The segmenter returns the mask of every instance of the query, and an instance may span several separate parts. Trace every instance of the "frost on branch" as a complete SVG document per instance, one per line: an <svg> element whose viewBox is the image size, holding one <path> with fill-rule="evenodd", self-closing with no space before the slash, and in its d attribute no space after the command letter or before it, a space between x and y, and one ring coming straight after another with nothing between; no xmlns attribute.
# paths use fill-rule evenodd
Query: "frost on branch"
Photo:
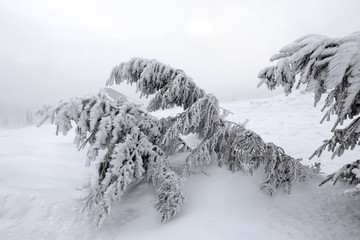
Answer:
<svg viewBox="0 0 360 240"><path fill-rule="evenodd" d="M302 159L294 159L284 153L284 150L278 147L272 143L268 143L266 146L266 150L264 158L265 172L267 176L267 181L263 184L261 188L268 191L271 195L281 184L284 184L284 188L286 192L290 192L291 186L297 178L301 181L305 181L306 178L314 175L314 171L311 168L304 166L299 162Z"/></svg>
<svg viewBox="0 0 360 240"><path fill-rule="evenodd" d="M180 207L184 202L185 199L181 193L182 185L182 181L180 177L173 171L169 171L169 169L165 167L162 168L156 167L156 174L152 174L151 176L157 176L152 179L153 185L157 188L156 192L158 199L155 205L155 207L162 215L161 223L166 221L173 216L179 213Z"/></svg>
<svg viewBox="0 0 360 240"><path fill-rule="evenodd" d="M226 121L222 116L217 98L211 94L207 94L194 83L192 79L181 70L173 68L158 61L138 58L134 58L113 68L110 78L106 81L108 85L119 84L125 81L131 84L136 84L137 90L144 96L156 95L150 101L148 111L171 108L175 106L183 107L184 111L176 116L161 120L167 125L162 138L162 144L167 147L173 140L190 133L197 134L202 141L197 147L193 149L187 159L188 166L207 165L217 161L220 166L225 165L232 171L243 171L251 173L260 166L264 164L267 180L261 188L271 194L282 184L290 186L297 177L302 181L306 175L311 175L311 170L299 163L299 161L287 155L278 147L271 143L267 144L256 134L239 124Z"/></svg>
<svg viewBox="0 0 360 240"><path fill-rule="evenodd" d="M162 215L163 222L178 213L180 206L185 202L181 191L182 181L169 167L164 158L165 153L160 146L163 128L162 123L157 119L147 114L132 103L125 101L116 103L102 90L101 93L83 98L72 98L51 108L47 108L39 125L49 118L57 127L57 133L67 134L74 123L76 136L74 141L79 150L88 144L87 157L87 166L96 160L96 182L90 187L88 200L86 206L96 208L98 212L98 224L101 224L109 213L114 202L119 200L129 187L143 180L153 184L158 197L156 208ZM100 150L104 151L103 157L98 159ZM178 139L175 139L172 144L182 142Z"/></svg>
<svg viewBox="0 0 360 240"><path fill-rule="evenodd" d="M323 150L328 149L328 151L333 151L332 158L336 156L341 156L344 152L344 151L349 149L352 150L359 144L360 128L359 130L360 124L360 116L353 121L346 127L343 129L335 129L332 138L328 140L325 140L323 145L320 146L313 154L310 158L312 158L317 155L318 156L320 156Z"/></svg>
<svg viewBox="0 0 360 240"><path fill-rule="evenodd" d="M128 84L136 84L137 89L141 94L141 96L147 96L154 94L156 95L151 100L148 106L148 111L155 111L161 109L167 109L176 106L180 106L186 109L199 99L205 96L205 93L202 89L198 88L191 78L185 74L182 70L173 68L158 61L140 58L132 58L129 62L124 62L113 68L110 76L107 82L107 85L119 84L125 80Z"/></svg>
<svg viewBox="0 0 360 240"><path fill-rule="evenodd" d="M315 106L323 94L327 94L323 111L327 110L321 122L325 120L330 120L331 115L336 115L337 119L332 129L333 135L331 139L325 140L323 145L310 157L318 156L326 149L333 152L333 156L341 156L346 149L354 149L356 145L360 145L360 118L358 117L349 124L344 129L336 129L338 126L343 124L346 119L352 119L360 114L360 32L356 32L348 36L341 38L331 38L319 35L307 35L286 46L280 50L280 53L273 56L270 61L278 60L274 65L261 70L258 76L261 80L259 85L265 83L271 90L279 86L283 86L286 94L290 93L296 81L296 76L301 75L297 85L306 84L307 91L314 91L315 95Z"/></svg>
<svg viewBox="0 0 360 240"><path fill-rule="evenodd" d="M274 65L261 70L258 76L261 79L260 84L265 83L271 90L278 86L284 86L285 93L289 94L295 84L296 80L295 76L299 74L300 78L297 85L302 83L307 85L307 90L315 92L315 105L320 99L322 94L326 93L326 90L331 90L327 95L325 107L328 107L338 118L336 125L343 122L347 117L351 118L359 113L358 105L360 104L358 98L360 87L360 31L343 38L330 38L319 35L308 35L298 39L293 43L281 49L279 54L274 55L271 59L271 61L279 60Z"/></svg>
<svg viewBox="0 0 360 240"><path fill-rule="evenodd" d="M350 184L348 185L356 184L356 186L352 188L345 191L345 194L351 195L355 195L360 194L360 160L356 160L350 164L347 164L341 168L341 169L334 173L328 176L327 177L319 186L320 186L331 180L332 180L334 185L335 185L338 180L346 181Z"/></svg>
<svg viewBox="0 0 360 240"><path fill-rule="evenodd" d="M190 166L194 166L209 164L217 159L219 166L225 166L233 172L242 171L251 174L261 166L264 166L266 181L262 184L260 188L272 196L280 186L284 187L285 192L290 193L290 189L295 180L303 181L308 177L312 177L314 173L310 168L301 164L299 159L295 159L285 154L283 150L272 143L265 143L260 136L253 132L238 124L225 121L223 127L219 129L211 138L203 140L199 146L193 150L188 157L187 161Z"/></svg>

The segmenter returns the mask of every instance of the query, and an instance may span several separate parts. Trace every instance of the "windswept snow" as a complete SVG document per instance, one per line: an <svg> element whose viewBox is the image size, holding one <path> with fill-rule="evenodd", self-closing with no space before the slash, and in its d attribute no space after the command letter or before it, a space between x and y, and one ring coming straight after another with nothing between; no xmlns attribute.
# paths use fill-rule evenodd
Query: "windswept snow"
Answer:
<svg viewBox="0 0 360 240"><path fill-rule="evenodd" d="M97 228L92 215L81 213L86 195L83 187L89 180L92 169L85 168L86 155L84 151L77 152L72 142L74 135L62 136L55 136L55 126L46 125L40 128L31 127L0 131L0 239L176 239L285 239L360 239L360 196L350 197L343 194L345 187L341 182L333 187L330 183L318 188L323 176L308 180L304 183L296 183L289 196L280 191L272 198L258 189L264 179L263 170L258 170L253 177L240 173L232 173L225 169L214 166L199 169L197 174L192 175L187 182L184 190L187 200L179 215L165 224L160 224L160 216L154 208L155 196L150 186L142 183L123 197L122 202L117 204L102 226ZM344 164L356 160L359 153L358 149L346 152L342 157L330 160L331 153L325 153L319 158L314 158L311 162L307 159L324 140L330 137L331 123L318 124L322 117L321 106L313 108L313 95L296 92L287 97L283 96L256 100L226 103L221 106L234 113L228 116L229 120L242 123L249 119L247 127L259 134L265 141L274 143L282 147L291 156L304 158L303 164L313 164L321 161L324 174L328 174L338 169ZM179 155L176 160L177 164L185 156Z"/></svg>

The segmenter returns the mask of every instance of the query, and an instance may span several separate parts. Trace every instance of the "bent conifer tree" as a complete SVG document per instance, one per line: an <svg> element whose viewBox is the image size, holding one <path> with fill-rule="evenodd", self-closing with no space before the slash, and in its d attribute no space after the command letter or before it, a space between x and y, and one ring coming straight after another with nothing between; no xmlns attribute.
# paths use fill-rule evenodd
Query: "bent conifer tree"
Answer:
<svg viewBox="0 0 360 240"><path fill-rule="evenodd" d="M311 169L300 164L299 160L286 155L282 149L271 143L266 143L255 133L238 124L223 119L217 99L214 95L207 94L195 84L193 80L181 70L173 68L158 61L138 58L134 58L113 68L106 85L119 84L125 81L130 84L135 84L142 97L154 95L147 107L147 111L154 111L178 106L183 108L183 112L175 116L159 119L152 116L133 103L126 101L114 101L102 90L99 94L81 98L74 98L64 101L53 107L46 106L41 112L43 116L40 126L47 118L57 125L57 132L67 133L75 122L75 143L80 150L88 145L87 156L87 165L95 161L96 170L95 177L97 182L90 187L86 207L97 209L99 225L110 212L113 201L119 201L121 197L130 187L144 180L154 186L158 198L155 207L162 215L162 223L177 214L185 199L181 190L183 184L182 179L169 165L172 156L180 150L189 151L187 162L188 168L201 165L206 165L216 162L227 167L233 172L241 170L250 174L260 166L265 166L266 181L260 188L271 194L282 185L289 191L292 183L297 179L301 181L311 174ZM191 133L196 134L201 140L200 144L194 149L190 149L180 137ZM99 151L104 151L99 159Z"/></svg>
<svg viewBox="0 0 360 240"><path fill-rule="evenodd" d="M327 149L333 152L333 157L340 156L348 149L354 149L356 145L359 145L360 127L360 32L356 32L348 36L341 38L331 38L319 35L307 35L300 38L281 49L279 54L275 54L270 61L277 61L274 65L261 70L258 76L261 80L259 86L264 83L272 90L279 86L283 86L286 94L289 94L295 85L306 84L306 90L315 92L315 106L323 94L327 94L323 111L327 110L321 122L326 119L329 120L331 115L336 115L337 119L332 129L333 135L331 139L325 140L323 145L318 148L311 157L320 156L323 150ZM360 168L359 161L356 161L351 164L346 165L336 173L329 176L328 180L333 179L335 184L338 179L342 179L359 182L360 178ZM341 129L336 128L343 124L346 119L353 119L348 125ZM356 194L360 193L360 184L349 193ZM299 74L300 76L298 83L296 78Z"/></svg>
<svg viewBox="0 0 360 240"><path fill-rule="evenodd" d="M287 185L288 189L297 177L302 180L311 173L310 169L301 165L298 160L286 155L282 149L271 143L266 143L255 133L247 129L242 125L227 121L221 115L217 98L211 94L206 94L204 90L198 87L190 77L182 70L173 68L156 60L134 58L129 61L122 63L114 68L108 80L106 85L119 84L125 81L129 84L135 84L142 97L154 94L146 110L151 111L171 108L175 106L182 107L184 111L176 116L162 119L168 126L161 143L166 145L181 135L187 135L191 133L197 134L202 141L197 147L193 149L187 159L189 167L207 164L217 161L220 166L225 165L232 171L243 171L251 173L261 165L265 166L265 173L268 180L260 187L271 194L282 184Z"/></svg>

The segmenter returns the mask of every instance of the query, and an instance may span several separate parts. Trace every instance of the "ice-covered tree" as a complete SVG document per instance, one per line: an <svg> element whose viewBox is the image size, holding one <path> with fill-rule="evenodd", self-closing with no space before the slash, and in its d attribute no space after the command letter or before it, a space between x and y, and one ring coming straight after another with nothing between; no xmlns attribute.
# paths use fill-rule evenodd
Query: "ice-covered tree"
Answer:
<svg viewBox="0 0 360 240"><path fill-rule="evenodd" d="M132 186L143 180L153 184L158 200L154 207L162 214L162 222L177 214L184 201L184 197L181 191L182 179L169 165L169 158L180 150L190 150L186 160L188 169L194 166L207 165L215 162L219 165L228 167L233 172L240 170L251 174L262 165L265 170L266 180L260 188L272 195L282 184L287 192L296 179L303 180L311 173L311 169L300 164L299 160L286 155L283 150L272 143L266 143L255 133L247 129L242 125L225 120L216 97L200 88L182 70L173 68L156 60L134 58L129 61L122 63L114 68L107 82L108 85L119 84L124 81L135 85L141 96L153 96L148 106L147 111L171 108L175 106L183 107L183 111L175 116L159 119L142 110L138 106L123 99L115 102L102 90L99 94L81 98L72 98L53 107L46 106L40 112L42 119L39 125L48 119L57 126L57 133L67 134L75 123L75 144L80 149L88 145L87 156L87 165L96 160L95 182L90 188L86 206L97 209L100 224L108 214L114 201L119 201L122 195ZM181 136L195 133L200 138L200 144L193 149L189 149Z"/></svg>
<svg viewBox="0 0 360 240"><path fill-rule="evenodd" d="M251 173L261 165L265 165L265 173L268 180L260 187L271 194L282 184L286 184L289 188L297 177L302 181L310 172L309 168L302 166L299 161L285 154L283 150L271 143L265 143L258 135L239 124L227 121L222 116L217 98L211 94L206 94L204 90L198 87L190 77L182 70L173 68L156 60L134 58L129 61L122 63L114 68L107 82L108 85L119 84L125 81L130 84L134 84L141 95L147 97L154 94L148 106L148 111L171 108L175 106L182 107L184 111L176 116L162 120L168 124L167 130L164 134L162 143L167 146L175 138L192 133L197 134L202 141L197 147L193 149L187 159L188 166L208 164L218 160L219 165L225 165L232 171L242 170Z"/></svg>
<svg viewBox="0 0 360 240"><path fill-rule="evenodd" d="M327 94L323 111L327 110L321 122L326 119L329 120L331 115L336 115L337 119L332 129L333 135L331 139L324 141L324 144L316 150L312 157L316 155L320 156L323 150L327 149L333 152L333 157L342 155L345 150L350 149L354 149L359 143L360 132L360 32L356 32L348 36L341 38L331 38L314 34L303 36L292 43L282 48L279 53L274 55L270 61L277 61L274 65L261 70L258 76L261 80L259 85L265 83L269 89L273 89L279 86L283 86L286 94L289 94L295 85L306 84L306 90L315 92L315 106L323 94ZM345 166L336 173L329 176L335 183L338 178L349 179L360 181L359 166L358 161ZM342 129L337 129L338 126L343 124L346 119L354 119ZM359 184L356 189L360 189Z"/></svg>

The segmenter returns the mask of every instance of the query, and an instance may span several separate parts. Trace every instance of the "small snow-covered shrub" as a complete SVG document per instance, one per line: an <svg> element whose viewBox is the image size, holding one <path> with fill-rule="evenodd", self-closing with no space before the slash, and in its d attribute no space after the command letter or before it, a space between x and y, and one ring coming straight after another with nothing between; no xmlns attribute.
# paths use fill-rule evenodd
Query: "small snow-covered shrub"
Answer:
<svg viewBox="0 0 360 240"><path fill-rule="evenodd" d="M282 149L271 143L266 143L255 133L247 129L242 125L224 120L224 111L220 110L217 98L211 94L207 94L195 84L193 80L182 71L163 64L155 60L134 58L127 62L122 63L114 68L107 82L108 86L126 81L131 84L136 84L137 90L144 96L154 95L147 107L147 111L154 111L178 106L183 108L183 112L175 116L159 119L152 116L139 108L136 104L123 100L115 102L102 90L99 94L81 98L72 98L53 107L46 106L41 112L42 120L39 125L48 119L57 126L57 131L66 134L75 122L75 144L80 149L88 145L87 156L87 166L96 160L96 183L90 187L86 206L90 208L96 208L98 212L98 223L100 224L110 212L113 202L119 200L129 187L144 180L152 184L156 190L157 200L155 207L162 215L162 223L177 214L184 201L184 197L181 191L182 179L178 174L169 167L168 158L180 150L186 150L190 151L186 161L190 170L192 166L207 165L216 162L221 166L225 166L232 171L243 171L251 174L261 166L265 166L266 181L260 188L271 194L282 185L287 186L286 191L290 190L291 185L297 177L301 182L306 176L311 175L311 169L300 164L299 160L286 155ZM195 134L201 139L200 144L191 150L181 139L181 135ZM104 155L98 159L100 150L106 151Z"/></svg>
<svg viewBox="0 0 360 240"><path fill-rule="evenodd" d="M307 91L314 91L315 106L323 94L327 94L325 105L323 111L327 109L326 113L321 121L329 120L331 115L336 115L337 119L332 129L333 135L331 139L325 140L323 145L318 148L311 157L320 156L323 150L327 149L333 152L333 157L342 155L345 150L354 149L356 145L360 145L360 119L359 115L360 111L360 32L356 32L348 36L341 38L331 38L314 34L303 36L292 43L282 48L279 54L275 54L270 61L277 61L274 65L261 70L258 76L261 80L259 86L264 83L272 90L279 86L283 86L286 94L289 94L296 83L296 76L300 75L297 85L306 84ZM358 165L354 163L345 166L327 180L336 179L357 175L353 171L357 171ZM352 119L356 118L343 129L336 129L338 126L343 124L346 119ZM349 173L349 167L353 169Z"/></svg>

